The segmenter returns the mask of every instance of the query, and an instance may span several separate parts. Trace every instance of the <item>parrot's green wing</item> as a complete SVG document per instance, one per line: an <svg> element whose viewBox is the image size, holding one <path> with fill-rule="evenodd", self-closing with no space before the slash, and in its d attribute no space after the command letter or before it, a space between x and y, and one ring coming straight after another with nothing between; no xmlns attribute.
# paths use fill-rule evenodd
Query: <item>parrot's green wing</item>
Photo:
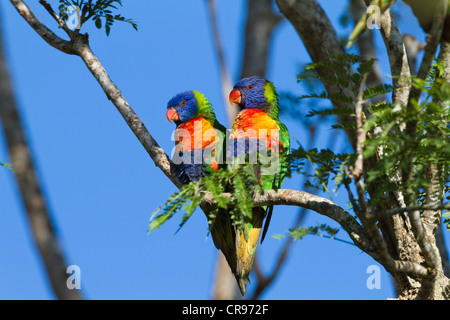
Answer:
<svg viewBox="0 0 450 320"><path fill-rule="evenodd" d="M290 151L290 138L288 130L286 126L282 122L277 119L277 123L280 128L279 134L280 144L278 168L277 173L272 177L267 177L267 181L263 183L263 189L274 189L276 190L280 188L284 180L286 174L288 162L287 157ZM273 210L273 206L269 206L266 210L266 219L261 237L261 243L262 243L266 235L271 218Z"/></svg>

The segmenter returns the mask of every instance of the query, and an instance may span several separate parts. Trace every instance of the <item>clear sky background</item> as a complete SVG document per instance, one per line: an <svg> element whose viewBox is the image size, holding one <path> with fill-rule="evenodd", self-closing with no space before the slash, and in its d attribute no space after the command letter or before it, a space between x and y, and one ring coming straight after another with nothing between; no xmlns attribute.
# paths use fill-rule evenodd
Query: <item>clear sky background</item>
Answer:
<svg viewBox="0 0 450 320"><path fill-rule="evenodd" d="M6 50L18 105L20 109L39 174L67 261L80 267L82 293L89 299L211 299L217 252L207 232L206 218L199 209L186 224L175 236L181 213L150 235L147 235L148 222L153 210L162 204L177 189L154 164L79 57L64 54L46 44L19 15L9 1L3 0L0 4ZM174 126L165 119L166 102L177 92L194 89L203 92L212 103L221 122L227 123L221 92L220 74L213 44L206 3L201 0L180 0L160 1L126 0L120 12L138 23L139 31L124 23L116 22L109 37L95 28L92 21L86 24L83 31L90 34L91 47L132 107L164 150L169 154L174 144L170 139ZM379 264L355 246L315 236L308 236L295 243L281 274L261 298L266 299L386 299L395 295L388 273L381 267L381 289L367 289L368 266ZM0 167L0 299L54 299L43 266L33 241L13 175L9 170ZM287 20L276 29L270 55L268 75L280 92L304 93L304 87L295 81L300 65L311 62L303 44ZM237 81L240 69L246 6L243 0L217 0L217 9L219 26L228 65L233 81ZM277 206L275 210L267 238L258 249L262 270L270 271L283 242L271 236L286 232L294 223L299 208ZM399 22L401 31L411 33L424 42L424 35L408 7L400 2L394 6L401 15ZM340 35L349 34L350 28L342 29L337 22L348 1L324 0L320 1ZM39 18L60 35L64 37L44 8L35 1L27 0L28 4ZM390 83L386 53L378 33L376 38L385 80ZM303 133L294 119L283 116L282 121L286 123L292 135L306 145L302 139ZM323 223L336 227L334 222L315 213L310 213L304 225ZM0 162L9 161L4 138L0 132ZM302 185L300 176L285 181L284 187L298 189ZM325 147L330 131L323 128L316 147ZM346 207L346 195L342 191L332 197L341 206ZM345 139L338 133L338 147L345 147ZM349 240L343 230L336 236ZM59 1L48 1L56 8Z"/></svg>

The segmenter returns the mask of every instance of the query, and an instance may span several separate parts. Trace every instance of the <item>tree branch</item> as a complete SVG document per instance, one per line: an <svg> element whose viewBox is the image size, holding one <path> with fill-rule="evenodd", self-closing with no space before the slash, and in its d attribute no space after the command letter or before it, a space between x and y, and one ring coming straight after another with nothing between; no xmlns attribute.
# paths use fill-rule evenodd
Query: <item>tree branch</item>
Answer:
<svg viewBox="0 0 450 320"><path fill-rule="evenodd" d="M19 13L39 35L49 44L55 48L65 53L70 54L75 54L73 47L71 42L63 39L58 36L49 29L38 19L27 5L21 0L10 0L13 5Z"/></svg>
<svg viewBox="0 0 450 320"><path fill-rule="evenodd" d="M58 299L82 299L81 293L77 290L72 290L67 287L67 264L52 222L50 218L49 210L38 179L30 150L27 143L21 118L17 107L4 53L0 30L0 117L16 179L35 243L42 259L52 288L54 293Z"/></svg>
<svg viewBox="0 0 450 320"><path fill-rule="evenodd" d="M91 49L88 43L87 36L81 34L74 37L73 42L75 52L82 58L89 70L97 80L107 97L114 105L143 146L154 162L157 167L180 189L183 185L176 176L172 163L167 155L152 136L143 123L131 107L115 84L111 79L102 65Z"/></svg>
<svg viewBox="0 0 450 320"><path fill-rule="evenodd" d="M39 20L25 3L21 0L11 0L11 2L22 16L44 40L56 48L66 53L73 54L80 56L88 68L97 80L108 98L112 102L123 117L130 128L139 140L150 156L158 168L180 189L183 185L175 175L173 166L169 158L148 131L143 123L130 106L118 88L110 78L100 62L89 47L88 38L88 34L78 34L72 33L72 41L70 42L61 39L54 34Z"/></svg>
<svg viewBox="0 0 450 320"><path fill-rule="evenodd" d="M346 54L340 40L327 16L320 5L316 0L304 0L300 1L282 0L275 0L280 10L292 24L302 40L313 62L327 62L331 57L344 54ZM353 95L350 89L342 87L332 83L325 82L324 85L329 95L337 94L349 96ZM356 137L354 131L345 129L345 131L350 143L355 150L356 147ZM333 77L334 75L331 71L324 68L318 68L318 72L321 78ZM332 105L336 108L352 108L353 106L335 100ZM351 122L351 117L347 115L338 115L341 123Z"/></svg>
<svg viewBox="0 0 450 320"><path fill-rule="evenodd" d="M439 210L450 210L450 203L445 203L447 204L431 205L421 205L405 207L394 208L382 211L379 215L388 216L400 213L421 210L428 210L432 211Z"/></svg>
<svg viewBox="0 0 450 320"><path fill-rule="evenodd" d="M377 59L377 54L375 46L373 34L373 30L367 30L358 36L356 43L359 51L359 55L367 59ZM351 0L349 5L350 7L354 24L356 26L359 20L366 12L367 8L363 0ZM383 84L382 76L378 61L375 61L373 69L368 76L367 81L368 86L375 87L375 86ZM387 100L385 94L372 98L372 100L375 103Z"/></svg>
<svg viewBox="0 0 450 320"><path fill-rule="evenodd" d="M256 194L253 199L254 206L286 205L306 208L328 217L338 223L349 235L356 246L384 265L389 272L401 272L422 277L429 276L428 270L420 264L408 261L402 261L393 259L389 254L385 245L380 248L377 242L378 250L374 248L366 233L353 216L333 202L325 198L305 192L301 191L286 189L280 189L278 190L265 190L263 194ZM202 204L207 210L211 210L217 207L217 203L209 192L205 192L202 202ZM228 193L221 195L231 201L232 195Z"/></svg>
<svg viewBox="0 0 450 320"><path fill-rule="evenodd" d="M404 43L408 59L408 62L410 67L410 71L411 75L416 75L417 71L417 62L418 54L425 48L426 44L419 41L412 35L408 34L404 34L402 37L403 43Z"/></svg>
<svg viewBox="0 0 450 320"><path fill-rule="evenodd" d="M51 6L47 1L43 0L39 0L39 2L55 20L58 24L58 27L63 29L67 34L71 38L72 38L74 34L73 31L70 30L66 24L58 14L53 10Z"/></svg>
<svg viewBox="0 0 450 320"><path fill-rule="evenodd" d="M386 47L389 60L393 84L392 103L399 103L405 106L408 104L408 100L411 88L410 75L411 75L409 66L408 59L402 37L397 25L393 17L390 8L381 15L381 34ZM366 3L370 3L370 0L366 0Z"/></svg>
<svg viewBox="0 0 450 320"><path fill-rule="evenodd" d="M284 205L301 207L312 210L322 215L326 216L340 224L359 248L370 254L373 250L371 243L367 238L364 231L354 217L335 203L325 198L309 193L302 191L287 189L278 189L277 191L273 190L265 190L263 194L256 193L253 198L253 205L257 207L263 206L280 205ZM209 192L205 192L202 202L202 206L207 210L212 210L217 207L217 203ZM233 199L231 193L225 193L222 195L229 200Z"/></svg>

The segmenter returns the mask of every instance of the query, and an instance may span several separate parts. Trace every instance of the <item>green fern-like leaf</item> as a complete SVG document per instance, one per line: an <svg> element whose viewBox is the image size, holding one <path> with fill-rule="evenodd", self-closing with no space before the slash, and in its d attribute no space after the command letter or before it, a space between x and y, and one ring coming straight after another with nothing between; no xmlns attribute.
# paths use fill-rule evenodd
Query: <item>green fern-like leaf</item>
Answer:
<svg viewBox="0 0 450 320"><path fill-rule="evenodd" d="M113 14L113 10L118 10L118 8L122 6L122 0L98 0L94 1L76 0L59 0L59 14L63 21L67 21L68 17L66 9L71 6L77 6L80 10L80 18L82 19L83 23L89 20L93 20L96 27L100 30L104 25L107 36L110 34L114 22L119 21L130 24L136 31L138 28L137 23L131 19L123 17L121 14Z"/></svg>
<svg viewBox="0 0 450 320"><path fill-rule="evenodd" d="M192 186L184 186L180 191L173 194L171 196L164 205L156 209L153 213L150 219L150 223L148 233L150 233L161 226L164 223L174 216L173 215L181 209L189 199L188 195ZM163 213L159 213L162 209Z"/></svg>
<svg viewBox="0 0 450 320"><path fill-rule="evenodd" d="M0 166L2 166L9 169L10 170L14 173L14 170L11 164L7 163L1 163L0 161Z"/></svg>

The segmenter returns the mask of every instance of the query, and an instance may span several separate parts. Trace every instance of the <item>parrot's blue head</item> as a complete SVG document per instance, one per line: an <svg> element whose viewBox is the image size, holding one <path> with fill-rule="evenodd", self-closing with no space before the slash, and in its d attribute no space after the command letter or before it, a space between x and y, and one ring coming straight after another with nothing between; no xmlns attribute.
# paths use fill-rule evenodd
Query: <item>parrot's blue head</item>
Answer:
<svg viewBox="0 0 450 320"><path fill-rule="evenodd" d="M179 93L170 100L167 105L167 111L166 116L169 121L173 121L177 126L190 120L195 118L202 117L208 119L215 118L211 105L205 96L201 93L194 90Z"/></svg>
<svg viewBox="0 0 450 320"><path fill-rule="evenodd" d="M246 109L258 109L267 112L278 107L278 95L272 82L269 81L261 77L254 76L252 77L242 79L235 84L229 96L230 102L238 104L241 110Z"/></svg>

